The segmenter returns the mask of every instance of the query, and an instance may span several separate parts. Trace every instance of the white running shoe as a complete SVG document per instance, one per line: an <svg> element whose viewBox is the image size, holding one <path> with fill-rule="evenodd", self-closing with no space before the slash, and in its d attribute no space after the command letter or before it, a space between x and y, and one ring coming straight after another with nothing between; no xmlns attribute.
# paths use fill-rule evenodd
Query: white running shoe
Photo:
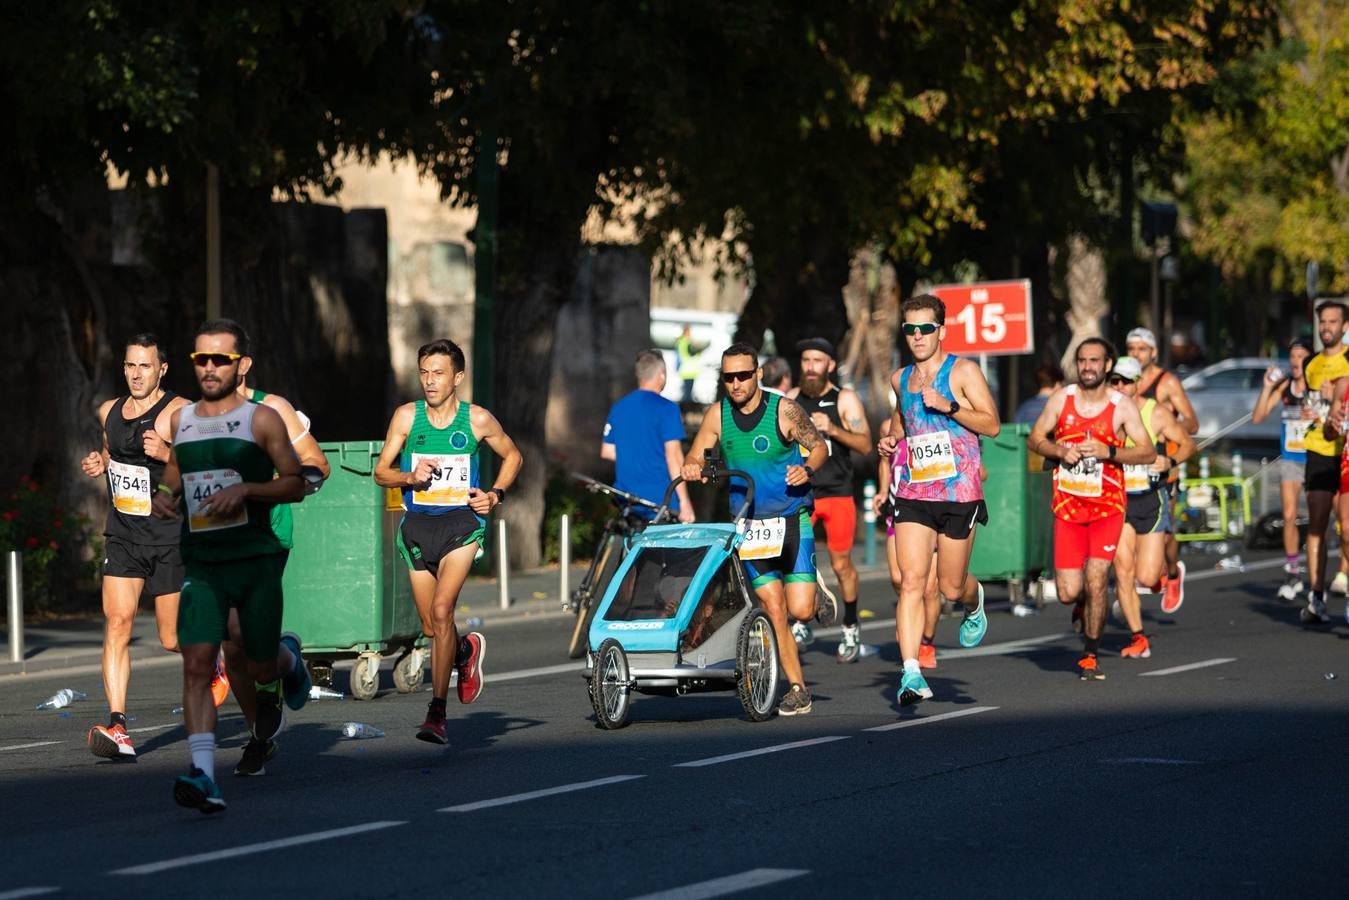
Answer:
<svg viewBox="0 0 1349 900"><path fill-rule="evenodd" d="M1334 577L1329 587L1329 592L1343 596L1349 596L1349 575L1340 570Z"/></svg>

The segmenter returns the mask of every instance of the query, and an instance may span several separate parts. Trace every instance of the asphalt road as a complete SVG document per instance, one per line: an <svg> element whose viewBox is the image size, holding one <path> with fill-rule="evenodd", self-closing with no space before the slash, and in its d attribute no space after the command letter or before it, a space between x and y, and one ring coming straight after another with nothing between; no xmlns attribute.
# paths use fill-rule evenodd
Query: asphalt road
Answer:
<svg viewBox="0 0 1349 900"><path fill-rule="evenodd" d="M1296 607L1272 599L1278 572L1269 566L1242 574L1209 572L1191 582L1183 610L1165 619L1148 600L1154 656L1139 662L1104 656L1105 682L1083 683L1072 672L1079 644L1061 607L1021 620L995 608L984 647L957 652L953 620L941 623L934 700L902 713L894 702L897 674L889 584L875 580L863 586L866 636L881 652L848 667L834 663L832 635L819 636L805 659L816 705L810 716L751 724L732 694L635 699L631 726L613 733L596 729L579 668L562 654L568 623L562 618L491 626L485 692L473 707L451 706L451 746L444 750L413 739L429 695L385 692L372 702L316 702L294 715L264 778L231 777L245 734L231 700L222 711L217 769L229 810L210 818L174 805L170 783L187 765L176 664L139 665L132 681L136 763L96 761L85 749L84 731L104 716L97 676L56 674L0 679L0 898L50 895L219 896L303 891L316 896L668 897L882 895L943 896L1344 896L1349 825L1345 751L1349 744L1349 627L1336 600L1334 625L1310 631L1296 624ZM32 705L65 685L87 691L92 699L60 712L37 712ZM385 729L383 740L342 740L338 728L349 719ZM1122 647L1124 630L1113 623L1104 646Z"/></svg>

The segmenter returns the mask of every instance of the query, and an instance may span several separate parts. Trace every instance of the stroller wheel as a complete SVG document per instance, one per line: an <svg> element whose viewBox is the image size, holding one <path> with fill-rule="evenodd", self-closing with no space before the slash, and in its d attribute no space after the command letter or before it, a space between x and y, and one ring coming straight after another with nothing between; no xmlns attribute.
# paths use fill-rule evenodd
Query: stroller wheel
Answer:
<svg viewBox="0 0 1349 900"><path fill-rule="evenodd" d="M598 727L608 730L618 729L626 725L631 701L631 680L627 657L617 640L610 638L604 641L597 650L590 685L590 696Z"/></svg>
<svg viewBox="0 0 1349 900"><path fill-rule="evenodd" d="M753 609L742 623L737 644L737 692L743 708L752 721L764 721L772 716L777 699L780 677L776 638L771 622L763 609Z"/></svg>

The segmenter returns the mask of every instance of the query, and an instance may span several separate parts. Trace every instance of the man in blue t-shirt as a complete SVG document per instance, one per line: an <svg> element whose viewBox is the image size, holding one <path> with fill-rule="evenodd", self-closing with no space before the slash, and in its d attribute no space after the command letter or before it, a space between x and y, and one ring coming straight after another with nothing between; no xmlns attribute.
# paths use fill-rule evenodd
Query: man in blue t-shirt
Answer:
<svg viewBox="0 0 1349 900"><path fill-rule="evenodd" d="M634 362L638 388L620 399L611 409L606 421L600 456L616 463L615 487L656 503L660 502L670 481L679 475L683 460L682 442L685 432L678 405L661 396L667 377L666 365L660 352L651 348L638 353ZM677 508L680 523L693 523L694 516L687 489L682 483L676 490ZM649 519L655 512L641 506L634 513Z"/></svg>

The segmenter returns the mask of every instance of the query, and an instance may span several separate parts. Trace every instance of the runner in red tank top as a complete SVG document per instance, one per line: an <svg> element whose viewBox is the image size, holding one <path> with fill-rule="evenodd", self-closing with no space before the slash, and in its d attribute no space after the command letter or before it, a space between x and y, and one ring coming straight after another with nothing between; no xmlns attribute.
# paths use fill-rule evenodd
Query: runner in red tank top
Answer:
<svg viewBox="0 0 1349 900"><path fill-rule="evenodd" d="M1060 602L1074 605L1074 624L1081 620L1086 649L1076 668L1083 681L1103 679L1096 655L1105 624L1107 579L1122 530L1125 504L1123 465L1152 463L1157 455L1135 404L1107 387L1106 378L1115 361L1115 349L1101 337L1082 340L1075 353L1079 382L1060 388L1049 398L1027 440L1029 450L1057 463L1054 492L1056 588ZM1124 447L1126 437L1132 439L1134 447Z"/></svg>

